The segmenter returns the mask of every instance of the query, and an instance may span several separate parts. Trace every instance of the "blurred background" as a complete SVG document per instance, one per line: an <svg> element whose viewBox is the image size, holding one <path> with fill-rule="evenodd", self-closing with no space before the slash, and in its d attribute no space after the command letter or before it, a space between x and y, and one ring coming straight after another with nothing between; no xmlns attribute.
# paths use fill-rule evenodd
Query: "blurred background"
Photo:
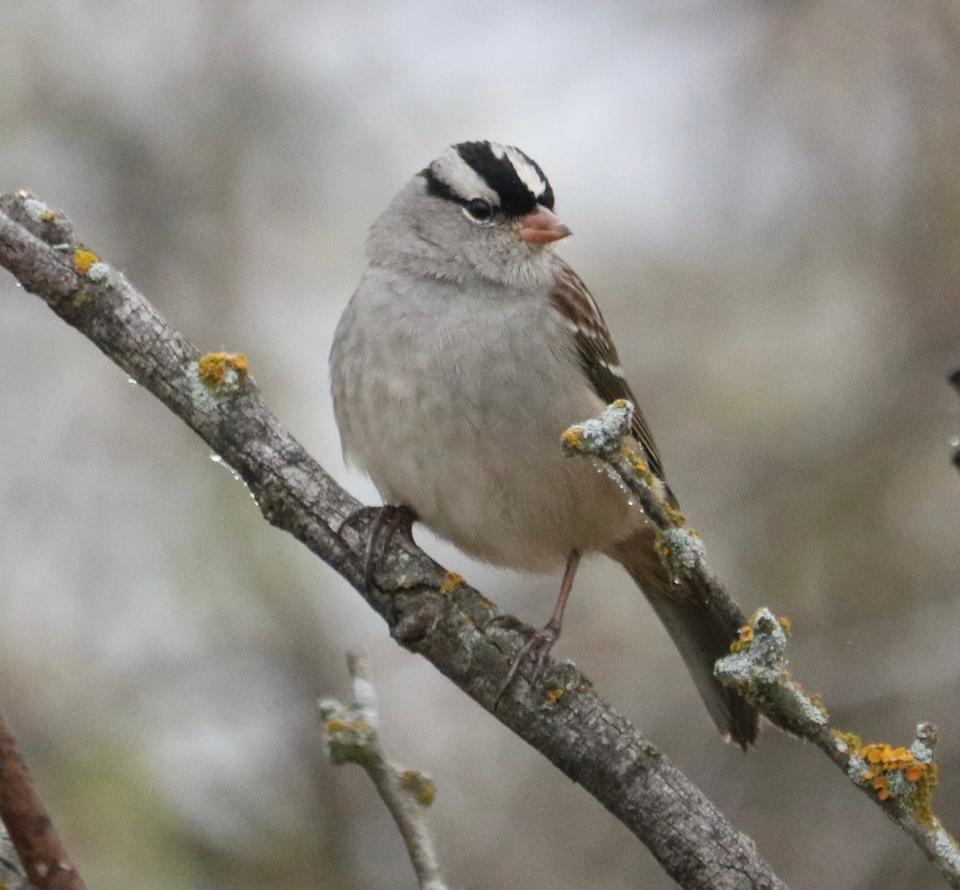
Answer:
<svg viewBox="0 0 960 890"><path fill-rule="evenodd" d="M794 621L794 674L823 697L838 724L871 740L908 745L921 718L940 725L942 780L936 804L947 825L960 830L960 478L948 461L960 414L946 376L960 361L960 12L954 0L558 3L226 2L0 2L0 191L27 187L71 216L82 239L125 273L198 347L246 352L267 400L304 445L360 499L377 501L370 483L342 466L325 367L334 325L362 271L365 231L395 191L449 143L482 137L520 145L546 169L575 237L561 248L601 302L684 509L703 534L714 566L746 609L765 603ZM315 718L315 698L346 693L345 649L365 647L378 673L387 739L400 762L432 773L440 789L431 817L450 884L464 888L670 888L650 855L596 803L416 657L390 642L380 621L332 571L262 520L246 493L184 426L4 273L0 285L0 702L90 888L413 888L414 877L387 812L360 771L326 763ZM820 755L770 730L749 757L721 744L666 634L618 567L595 559L582 568L559 647L749 834L785 880L800 888L940 887L936 870ZM421 530L417 540L508 610L537 625L549 615L558 578L520 576L473 563Z"/></svg>

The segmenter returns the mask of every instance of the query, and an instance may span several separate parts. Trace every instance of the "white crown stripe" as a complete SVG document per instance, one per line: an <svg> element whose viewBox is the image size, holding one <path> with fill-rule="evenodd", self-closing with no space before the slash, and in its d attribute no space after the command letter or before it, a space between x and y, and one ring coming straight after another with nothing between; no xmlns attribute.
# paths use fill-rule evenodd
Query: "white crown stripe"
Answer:
<svg viewBox="0 0 960 890"><path fill-rule="evenodd" d="M464 200L482 198L499 207L500 200L498 193L490 187L487 183L460 155L453 146L445 150L431 165L434 174L448 186L456 195Z"/></svg>
<svg viewBox="0 0 960 890"><path fill-rule="evenodd" d="M540 197L546 189L546 183L536 169L522 153L512 146L499 146L495 148L502 150L522 181L535 197Z"/></svg>

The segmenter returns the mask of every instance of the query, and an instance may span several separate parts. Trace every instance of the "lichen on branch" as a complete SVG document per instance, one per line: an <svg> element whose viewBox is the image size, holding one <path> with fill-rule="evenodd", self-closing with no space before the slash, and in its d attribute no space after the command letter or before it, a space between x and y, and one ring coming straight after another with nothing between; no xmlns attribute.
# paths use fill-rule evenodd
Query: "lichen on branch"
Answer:
<svg viewBox="0 0 960 890"><path fill-rule="evenodd" d="M346 704L332 698L322 699L318 704L330 760L336 764L352 763L362 767L368 774L395 821L407 847L408 853L422 890L446 890L447 885L442 877L432 837L422 811L432 803L436 794L435 784L425 774L397 766L387 754L382 744L379 728L378 699L368 659L363 654L349 653L347 662L352 681L352 697Z"/></svg>
<svg viewBox="0 0 960 890"><path fill-rule="evenodd" d="M819 697L808 693L791 678L785 657L790 633L788 621L776 618L766 607L756 611L731 647L731 654L717 661L715 672L720 682L735 689L777 726L817 746L843 771L853 783L883 807L888 816L913 838L954 887L960 886L960 845L942 825L932 809L932 796L938 780L938 768L933 756L938 736L932 723L919 723L915 738L909 747L878 743L864 744L858 735L831 726L828 713Z"/></svg>
<svg viewBox="0 0 960 890"><path fill-rule="evenodd" d="M740 638L731 645L731 654L717 661L714 671L721 683L734 689L767 716L776 715L775 722L779 727L796 735L804 736L811 726L821 727L827 725L828 715L817 698L808 694L797 684L790 680L786 665L787 632L783 624L766 608L759 608L752 616L748 624L741 629Z"/></svg>
<svg viewBox="0 0 960 890"><path fill-rule="evenodd" d="M817 745L860 788L869 794L912 839L955 888L960 888L960 847L935 816L931 807L932 793L937 781L937 767L932 756L937 733L931 724L921 723L910 749L880 744L864 746L857 735L831 727L828 713L819 698L806 692L790 675L785 657L790 629L787 619L777 619L768 608L757 609L731 646L731 653L717 661L714 672L720 682L738 692L772 723L791 734ZM654 547L670 574L683 578L716 608L733 613L736 605L708 567L702 542L673 503L665 486L652 475L646 462L629 441L633 406L624 399L608 406L600 415L571 427L562 434L562 446L567 456L584 457L601 463L630 497L636 499L658 532ZM954 381L960 390L960 371Z"/></svg>

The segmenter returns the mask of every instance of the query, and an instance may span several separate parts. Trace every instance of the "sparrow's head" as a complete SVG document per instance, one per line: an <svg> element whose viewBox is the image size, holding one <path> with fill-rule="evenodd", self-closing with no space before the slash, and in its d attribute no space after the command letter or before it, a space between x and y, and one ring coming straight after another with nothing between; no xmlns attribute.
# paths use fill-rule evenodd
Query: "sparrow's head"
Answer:
<svg viewBox="0 0 960 890"><path fill-rule="evenodd" d="M504 284L533 284L546 275L551 262L543 247L572 233L554 213L554 191L539 165L518 148L485 141L472 141L450 146L406 185L374 227L371 236L371 255L376 261L392 254L409 270L414 257L419 260L425 274L460 280L475 275Z"/></svg>

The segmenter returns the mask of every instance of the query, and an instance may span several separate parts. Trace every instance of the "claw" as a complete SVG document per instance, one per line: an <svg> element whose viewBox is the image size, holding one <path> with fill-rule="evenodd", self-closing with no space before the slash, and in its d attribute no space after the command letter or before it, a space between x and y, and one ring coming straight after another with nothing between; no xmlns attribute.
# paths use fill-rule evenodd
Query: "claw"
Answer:
<svg viewBox="0 0 960 890"><path fill-rule="evenodd" d="M335 530L336 534L341 537L345 529L357 524L360 520L365 519L371 515L375 514L384 509L382 506L374 506L364 505L351 512L343 519Z"/></svg>
<svg viewBox="0 0 960 890"><path fill-rule="evenodd" d="M530 680L531 684L536 682L542 670L546 660L553 646L560 637L560 627L551 620L543 628L533 631L529 638L516 655L494 702L494 711L498 707L503 697L515 678L522 663L529 658L533 661L533 670Z"/></svg>
<svg viewBox="0 0 960 890"><path fill-rule="evenodd" d="M337 530L337 535L341 536L344 529L373 514L373 519L367 531L362 567L365 588L370 592L375 585L374 575L378 562L382 558L394 535L399 531L412 541L412 526L417 518L416 513L410 508L403 505L385 505L381 507L364 506L354 511L343 520ZM376 555L378 543L380 553Z"/></svg>

